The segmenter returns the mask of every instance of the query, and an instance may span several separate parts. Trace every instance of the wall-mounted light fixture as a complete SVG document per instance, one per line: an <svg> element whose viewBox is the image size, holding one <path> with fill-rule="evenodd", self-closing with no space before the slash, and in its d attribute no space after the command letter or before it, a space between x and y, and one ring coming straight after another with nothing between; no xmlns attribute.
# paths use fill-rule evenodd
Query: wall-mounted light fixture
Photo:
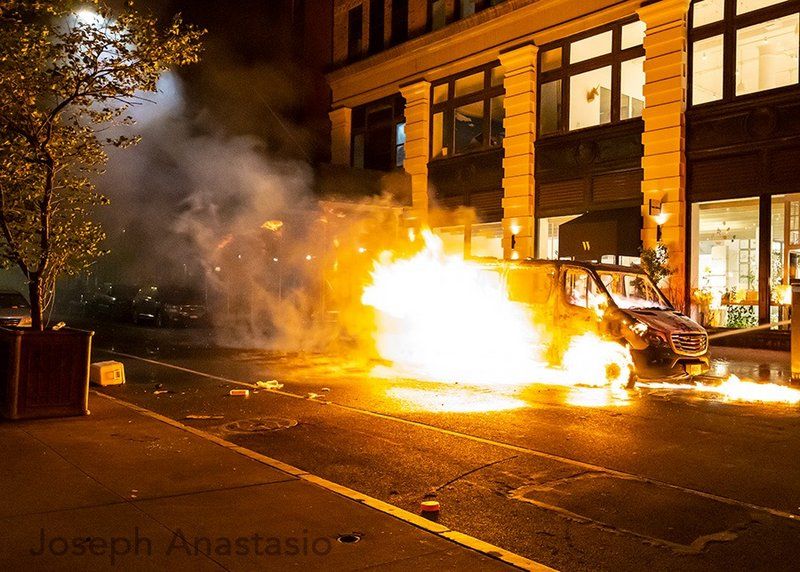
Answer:
<svg viewBox="0 0 800 572"><path fill-rule="evenodd" d="M515 221L511 223L509 228L511 235L510 239L511 259L514 260L519 259L519 254L516 250L517 244L517 236L520 232L521 228L518 222Z"/></svg>
<svg viewBox="0 0 800 572"><path fill-rule="evenodd" d="M669 213L661 213L652 217L657 226L656 227L656 239L659 244L662 239L662 226L666 223L669 218Z"/></svg>
<svg viewBox="0 0 800 572"><path fill-rule="evenodd" d="M656 224L656 240L659 244L662 239L662 226L665 224L669 217L667 213L662 213L662 201L658 199L649 199L648 204L648 214Z"/></svg>

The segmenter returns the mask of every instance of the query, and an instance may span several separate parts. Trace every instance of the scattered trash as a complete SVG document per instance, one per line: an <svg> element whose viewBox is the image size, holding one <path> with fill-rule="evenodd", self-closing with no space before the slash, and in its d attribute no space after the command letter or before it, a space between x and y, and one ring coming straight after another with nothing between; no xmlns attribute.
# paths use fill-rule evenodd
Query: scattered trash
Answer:
<svg viewBox="0 0 800 572"><path fill-rule="evenodd" d="M183 419L190 420L214 420L223 419L224 415L206 415L194 414L190 414L183 417Z"/></svg>
<svg viewBox="0 0 800 572"><path fill-rule="evenodd" d="M308 398L306 399L316 399L322 397L321 395L313 392L309 392L306 397Z"/></svg>
<svg viewBox="0 0 800 572"><path fill-rule="evenodd" d="M54 325L52 328L53 331L58 331L66 326L66 323L62 321Z"/></svg>
<svg viewBox="0 0 800 572"><path fill-rule="evenodd" d="M283 388L284 384L280 383L276 380L271 380L267 381L257 381L256 383L257 387L264 389L278 390Z"/></svg>
<svg viewBox="0 0 800 572"><path fill-rule="evenodd" d="M160 389L163 388L163 383L157 383L155 387L156 389Z"/></svg>
<svg viewBox="0 0 800 572"><path fill-rule="evenodd" d="M440 503L437 501L428 500L420 502L420 508L421 516L433 521L438 521L440 510Z"/></svg>
<svg viewBox="0 0 800 572"><path fill-rule="evenodd" d="M325 392L330 392L330 388L324 387L320 389L322 390L320 391Z"/></svg>
<svg viewBox="0 0 800 572"><path fill-rule="evenodd" d="M229 391L229 395L232 396L249 398L250 394L250 390L248 389L233 389Z"/></svg>
<svg viewBox="0 0 800 572"><path fill-rule="evenodd" d="M173 392L169 390L159 389L161 390L156 390L152 393L156 395L157 395L169 393L173 393Z"/></svg>

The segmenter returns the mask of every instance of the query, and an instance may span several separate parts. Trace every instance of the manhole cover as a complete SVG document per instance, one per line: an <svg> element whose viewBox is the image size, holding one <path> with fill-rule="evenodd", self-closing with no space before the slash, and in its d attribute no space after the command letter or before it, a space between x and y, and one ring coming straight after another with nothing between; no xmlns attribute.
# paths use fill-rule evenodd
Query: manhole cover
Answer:
<svg viewBox="0 0 800 572"><path fill-rule="evenodd" d="M267 432L280 430L290 428L296 426L298 422L296 420L283 418L255 418L236 421L224 425L223 429L232 432Z"/></svg>
<svg viewBox="0 0 800 572"><path fill-rule="evenodd" d="M355 543L361 540L361 533L348 533L346 534L342 534L337 537L338 542L343 543Z"/></svg>

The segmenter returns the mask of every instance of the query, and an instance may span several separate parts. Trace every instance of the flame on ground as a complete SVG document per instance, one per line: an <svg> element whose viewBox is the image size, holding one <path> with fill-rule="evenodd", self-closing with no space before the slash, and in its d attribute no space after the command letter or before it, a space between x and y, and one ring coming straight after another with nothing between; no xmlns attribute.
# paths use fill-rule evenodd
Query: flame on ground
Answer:
<svg viewBox="0 0 800 572"><path fill-rule="evenodd" d="M732 402L800 404L800 390L789 387L771 383L761 383L742 380L732 373L725 380L718 384L712 384L702 383L693 385L657 382L649 382L641 384L644 388L655 389L688 390L700 393L713 394L723 401Z"/></svg>

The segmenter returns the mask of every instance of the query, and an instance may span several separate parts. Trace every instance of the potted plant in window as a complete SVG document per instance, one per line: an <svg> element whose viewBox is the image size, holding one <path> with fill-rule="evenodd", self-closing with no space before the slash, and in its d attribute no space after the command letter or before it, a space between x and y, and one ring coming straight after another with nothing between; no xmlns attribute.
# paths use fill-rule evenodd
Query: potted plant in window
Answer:
<svg viewBox="0 0 800 572"><path fill-rule="evenodd" d="M198 60L200 31L184 25L177 16L164 30L151 18L140 14L131 7L116 15L100 0L82 2L77 13L73 1L59 0L44 3L31 0L11 0L0 5L0 258L6 267L17 267L28 285L32 327L0 329L0 400L3 415L10 418L74 415L87 413L88 371L92 333L65 328L47 328L44 317L54 296L57 277L83 271L101 253L102 229L91 220L96 207L108 202L98 194L91 178L99 174L106 160L104 145L123 147L136 142L135 137L123 135L105 139L109 128L132 123L126 112L131 104L144 102L142 94L154 91L160 74L169 68Z"/></svg>

